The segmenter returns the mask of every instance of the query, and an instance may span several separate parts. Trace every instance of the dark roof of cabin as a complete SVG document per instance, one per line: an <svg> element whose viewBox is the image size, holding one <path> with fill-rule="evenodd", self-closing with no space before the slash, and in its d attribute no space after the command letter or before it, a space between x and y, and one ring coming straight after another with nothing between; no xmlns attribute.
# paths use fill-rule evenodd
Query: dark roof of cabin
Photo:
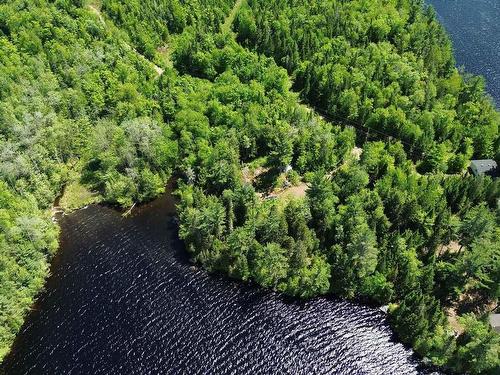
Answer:
<svg viewBox="0 0 500 375"><path fill-rule="evenodd" d="M477 173L478 174L485 174L494 177L498 177L499 175L499 170L497 164L494 160L490 159L485 159L483 160L472 160L471 163L471 167L473 167Z"/></svg>

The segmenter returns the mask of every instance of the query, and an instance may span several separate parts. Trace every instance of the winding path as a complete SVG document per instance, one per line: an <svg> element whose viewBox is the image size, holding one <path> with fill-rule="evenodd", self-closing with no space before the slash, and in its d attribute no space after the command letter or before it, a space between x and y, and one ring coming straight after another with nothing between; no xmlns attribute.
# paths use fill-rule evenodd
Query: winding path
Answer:
<svg viewBox="0 0 500 375"><path fill-rule="evenodd" d="M231 11L226 18L224 23L221 27L221 32L226 33L230 32L232 23L233 23L236 16L241 7L245 2L246 4L246 0L237 0Z"/></svg>
<svg viewBox="0 0 500 375"><path fill-rule="evenodd" d="M160 77L164 72L164 69L154 63L148 59L134 48L124 41L122 39L123 46L124 46L126 50L130 50L134 51L137 55L151 64L153 68ZM103 26L107 28L108 26L106 22L98 5L94 4L90 4L89 3L88 8L92 13L96 15ZM238 1L242 1L244 0L240 0Z"/></svg>

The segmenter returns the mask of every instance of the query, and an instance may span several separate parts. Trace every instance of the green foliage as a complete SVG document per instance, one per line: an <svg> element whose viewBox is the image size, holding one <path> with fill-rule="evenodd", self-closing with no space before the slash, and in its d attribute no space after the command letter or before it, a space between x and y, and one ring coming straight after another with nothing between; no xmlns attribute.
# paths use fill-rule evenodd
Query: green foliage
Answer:
<svg viewBox="0 0 500 375"><path fill-rule="evenodd" d="M31 306L36 295L42 287L49 270L47 260L57 249L58 229L50 219L50 214L39 210L35 199L32 195L21 197L14 193L5 183L0 181L0 359L6 355L15 336L21 327L25 314Z"/></svg>
<svg viewBox="0 0 500 375"><path fill-rule="evenodd" d="M494 216L484 204L470 209L466 214L458 231L462 244L468 246L473 242L481 238L486 233L490 232L494 226Z"/></svg>
<svg viewBox="0 0 500 375"><path fill-rule="evenodd" d="M474 374L497 374L500 367L500 336L492 331L488 324L477 319L471 314L460 319L465 328L464 332L457 339L458 348L454 353L450 362L454 369L459 372Z"/></svg>
<svg viewBox="0 0 500 375"><path fill-rule="evenodd" d="M57 247L57 229L46 212L65 184L69 183L62 204L77 207L98 194L106 201L124 207L155 198L172 175L178 177L180 235L193 259L207 269L304 299L329 293L394 305L390 319L400 338L437 364L471 373L495 373L498 369L498 335L470 314L461 319L466 330L455 340L441 305L459 314L472 311L479 316L498 303L500 282L499 217L500 179L460 175L471 157L498 157L500 115L485 95L483 79L462 74L455 69L450 41L432 11L419 0L293 0L251 0L237 3L234 27L237 34L218 32L235 1L221 0L102 1L88 7L85 2L14 1L0 3L0 358L5 355L48 271L48 260ZM306 198L272 194L273 187L288 190L290 183L306 191ZM299 96L328 117L322 118L299 102ZM333 118L346 127L328 122Z"/></svg>
<svg viewBox="0 0 500 375"><path fill-rule="evenodd" d="M412 158L421 161L419 168L423 172L458 172L466 168L469 157L493 157L497 154L500 117L493 103L484 93L484 79L460 74L454 66L451 43L443 27L439 24L433 11L420 1L400 0L347 1L305 0L293 1L271 0L254 0L240 12L235 25L240 43L272 57L296 77L295 87L308 102L333 118L364 131L366 138L386 140L393 137L401 140Z"/></svg>
<svg viewBox="0 0 500 375"><path fill-rule="evenodd" d="M255 280L260 284L266 287L278 288L278 284L285 279L288 273L288 267L289 267L286 255L286 250L282 248L279 244L273 243L269 243L264 246L258 246L253 256L253 272Z"/></svg>
<svg viewBox="0 0 500 375"><path fill-rule="evenodd" d="M160 89L176 78L175 72L166 71L161 81L153 64L144 57L157 58L156 48L167 42L168 36L182 31L186 25L196 25L201 29L215 29L233 2L227 1L164 1L152 3L103 1L101 9L86 2L50 1L23 2L18 0L0 3L0 223L0 361L7 352L48 272L48 261L57 247L57 230L47 211L66 183L70 183L61 204L70 209L92 202L97 191L109 202L124 206L151 199L163 191L177 160L177 142L163 118L167 102L160 94Z"/></svg>
<svg viewBox="0 0 500 375"><path fill-rule="evenodd" d="M443 312L439 309L439 302L432 297L421 293L418 290L414 290L404 297L401 303L391 314L391 319L393 319L395 328L403 342L415 344L424 338L432 332L439 326L443 324L445 319Z"/></svg>
<svg viewBox="0 0 500 375"><path fill-rule="evenodd" d="M467 279L464 281L465 291L480 302L493 303L497 303L500 296L500 283L498 283L500 272L500 245L498 238L500 232L497 227L497 230L488 233L482 237L475 240L462 256L458 265L458 273Z"/></svg>
<svg viewBox="0 0 500 375"><path fill-rule="evenodd" d="M115 23L121 29L126 31L131 41L138 51L149 59L154 59L158 57L158 48L170 44L172 34L179 34L188 26L194 27L203 32L213 32L218 30L229 12L233 4L233 0L190 0L186 1L174 0L146 1L134 0L121 1L113 0L102 0L102 9Z"/></svg>
<svg viewBox="0 0 500 375"><path fill-rule="evenodd" d="M184 185L180 190L181 201L180 206L180 236L186 243L195 260L199 261L209 270L227 272L230 276L244 280L252 279L261 285L304 298L326 293L329 288L330 267L325 258L316 252L316 239L314 233L307 227L308 209L303 203L291 200L284 209L273 203L259 203L254 200L243 202L248 211L243 220L237 220L239 207L236 198L243 192L239 191L232 192L227 190L222 197L207 196L199 189ZM252 188L249 193L255 194Z"/></svg>
<svg viewBox="0 0 500 375"><path fill-rule="evenodd" d="M101 191L105 200L126 207L131 205L135 201L146 201L155 197L163 191L167 181L171 174L173 163L177 156L177 143L171 140L170 131L165 125L161 126L149 118L137 118L125 121L119 126L108 120L99 122L94 129L94 137L91 142L91 148L88 155L89 160L85 168L83 180L96 190Z"/></svg>
<svg viewBox="0 0 500 375"><path fill-rule="evenodd" d="M394 293L394 287L392 283L386 280L385 275L378 273L376 273L370 276L369 276L364 279L360 289L360 294L368 297L374 300L378 303L383 304L387 304L391 300Z"/></svg>

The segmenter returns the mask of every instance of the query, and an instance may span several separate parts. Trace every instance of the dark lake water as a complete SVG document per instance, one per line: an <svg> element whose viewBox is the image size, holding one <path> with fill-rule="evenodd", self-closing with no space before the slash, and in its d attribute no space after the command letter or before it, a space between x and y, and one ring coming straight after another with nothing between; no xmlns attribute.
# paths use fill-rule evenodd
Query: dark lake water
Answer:
<svg viewBox="0 0 500 375"><path fill-rule="evenodd" d="M422 367L409 349L394 341L383 314L377 309L335 299L319 298L303 303L288 300L277 294L212 275L191 266L181 243L177 238L175 225L172 220L172 200L165 197L135 211L132 217L122 218L120 214L106 207L92 206L62 219L61 249L52 266L52 274L43 293L18 338L12 354L6 360L5 369L7 374L295 374L425 374L431 372Z"/></svg>
<svg viewBox="0 0 500 375"><path fill-rule="evenodd" d="M487 90L500 108L500 0L425 0L434 7L440 20L444 24L452 39L454 46L457 65L464 66L466 71L485 76L487 83Z"/></svg>
<svg viewBox="0 0 500 375"><path fill-rule="evenodd" d="M132 217L122 218L120 214L106 207L92 206L62 219L61 249L52 266L52 275L17 340L13 351L2 368L8 374L322 374L431 374L408 349L395 341L383 314L379 310L344 301L328 298L320 298L301 303L288 300L277 294L208 274L191 266L172 222L173 205L171 199L166 196L135 211ZM458 64L465 66L466 70L486 77L489 91L498 104L500 99L500 0L430 0L453 39Z"/></svg>

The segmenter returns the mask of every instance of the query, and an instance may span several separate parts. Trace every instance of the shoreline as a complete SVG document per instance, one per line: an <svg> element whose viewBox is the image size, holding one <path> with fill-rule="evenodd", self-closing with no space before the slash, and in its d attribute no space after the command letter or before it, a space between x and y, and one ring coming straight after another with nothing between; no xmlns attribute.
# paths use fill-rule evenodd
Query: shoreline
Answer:
<svg viewBox="0 0 500 375"><path fill-rule="evenodd" d="M348 299L340 297L330 293L327 294L305 299L291 296L285 293L273 291L272 289L263 287L253 281L244 281L232 278L221 272L209 272L198 263L193 263L188 259L189 255L186 249L182 249L183 254L190 263L185 265L193 272L198 272L201 270L212 278L222 280L225 284L230 283L234 283L249 290L258 291L275 295L286 304L289 304L301 306L315 300L335 301L335 302L352 304L359 307L369 309L387 323L391 330L392 337L391 342L402 345L405 349L410 350L411 346L403 343L397 339L397 335L390 325L388 319L387 315L380 311L377 304L371 303L358 299ZM172 197L167 192L154 200L137 206L138 211L139 210L156 206L163 206L166 200L172 200ZM434 371L438 369L436 366L426 363L424 358L416 352L412 350L411 357L419 362L419 367L428 371ZM5 357L4 361L17 352L16 347L23 344L22 338L18 334L12 346L12 351ZM62 245L51 261L51 269L57 266L57 262L63 252ZM37 310L36 306L38 305L40 295L38 295L30 312ZM112 208L114 212L119 213L119 211L105 204L97 204L97 206ZM29 315L25 318L25 322L30 319ZM45 285L52 275L51 273L47 279ZM41 293L45 292L45 287ZM76 211L71 214L77 214ZM0 372L2 368L0 365ZM129 218L124 219L129 220Z"/></svg>

